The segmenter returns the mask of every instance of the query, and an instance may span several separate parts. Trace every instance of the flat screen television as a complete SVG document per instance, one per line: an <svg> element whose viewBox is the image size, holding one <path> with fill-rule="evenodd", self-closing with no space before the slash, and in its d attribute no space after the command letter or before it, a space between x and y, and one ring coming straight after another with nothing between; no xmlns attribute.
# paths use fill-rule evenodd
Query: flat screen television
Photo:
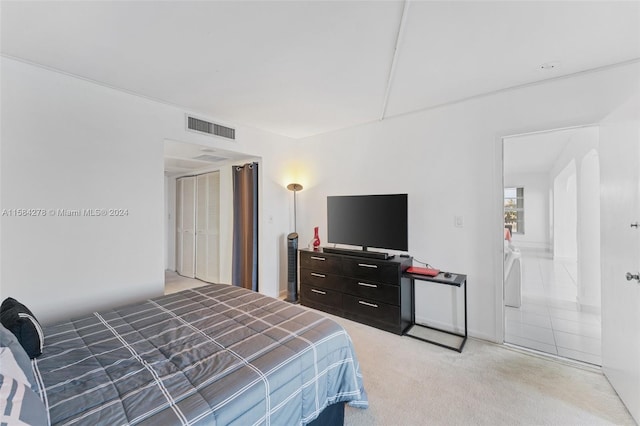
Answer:
<svg viewBox="0 0 640 426"><path fill-rule="evenodd" d="M402 251L408 251L408 194L389 194L385 195L327 196L327 211L328 243L360 246L364 252L370 247Z"/></svg>

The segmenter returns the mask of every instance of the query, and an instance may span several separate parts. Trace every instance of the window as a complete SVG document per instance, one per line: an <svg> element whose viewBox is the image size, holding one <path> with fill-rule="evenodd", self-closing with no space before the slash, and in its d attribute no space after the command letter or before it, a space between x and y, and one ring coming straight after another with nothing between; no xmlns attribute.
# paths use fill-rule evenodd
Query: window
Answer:
<svg viewBox="0 0 640 426"><path fill-rule="evenodd" d="M524 187L517 188L513 187L504 189L504 218L505 228L509 228L512 234L524 234Z"/></svg>

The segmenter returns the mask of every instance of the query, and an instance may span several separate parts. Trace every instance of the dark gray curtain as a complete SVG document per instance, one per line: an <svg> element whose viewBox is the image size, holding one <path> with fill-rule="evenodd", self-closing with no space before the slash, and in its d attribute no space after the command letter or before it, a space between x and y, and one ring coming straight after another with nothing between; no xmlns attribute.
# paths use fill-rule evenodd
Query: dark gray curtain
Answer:
<svg viewBox="0 0 640 426"><path fill-rule="evenodd" d="M232 285L242 287L258 292L258 163L249 163L242 166L233 166L233 248L232 271Z"/></svg>

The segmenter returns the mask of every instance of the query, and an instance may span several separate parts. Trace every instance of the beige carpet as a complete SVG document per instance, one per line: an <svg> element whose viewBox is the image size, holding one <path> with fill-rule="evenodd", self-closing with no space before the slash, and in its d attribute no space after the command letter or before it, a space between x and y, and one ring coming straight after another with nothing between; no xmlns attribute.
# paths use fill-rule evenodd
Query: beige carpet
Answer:
<svg viewBox="0 0 640 426"><path fill-rule="evenodd" d="M369 397L370 407L365 410L346 407L345 426L396 425L601 425L609 424L634 425L634 421L604 376L599 372L589 368L580 368L557 361L523 353L483 341L469 339L462 354L408 337L402 337L338 317L327 315L345 327L352 338L363 373L365 387ZM166 275L166 294L206 284L201 281L185 278L168 271Z"/></svg>
<svg viewBox="0 0 640 426"><path fill-rule="evenodd" d="M469 339L462 354L408 337L402 337L340 318L331 316L344 326L352 337L362 369L370 406L365 410L347 407L345 425L542 425L567 425L636 424L604 376L591 368L581 368L478 340Z"/></svg>

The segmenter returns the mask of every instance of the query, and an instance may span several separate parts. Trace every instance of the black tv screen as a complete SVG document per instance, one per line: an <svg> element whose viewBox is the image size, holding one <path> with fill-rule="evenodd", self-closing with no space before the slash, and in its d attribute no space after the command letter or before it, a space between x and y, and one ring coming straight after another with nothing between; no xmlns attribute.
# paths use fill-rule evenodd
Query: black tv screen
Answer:
<svg viewBox="0 0 640 426"><path fill-rule="evenodd" d="M407 194L392 194L388 195L328 196L327 198L328 243L361 246L365 249L371 247L404 251L408 251L408 221Z"/></svg>

